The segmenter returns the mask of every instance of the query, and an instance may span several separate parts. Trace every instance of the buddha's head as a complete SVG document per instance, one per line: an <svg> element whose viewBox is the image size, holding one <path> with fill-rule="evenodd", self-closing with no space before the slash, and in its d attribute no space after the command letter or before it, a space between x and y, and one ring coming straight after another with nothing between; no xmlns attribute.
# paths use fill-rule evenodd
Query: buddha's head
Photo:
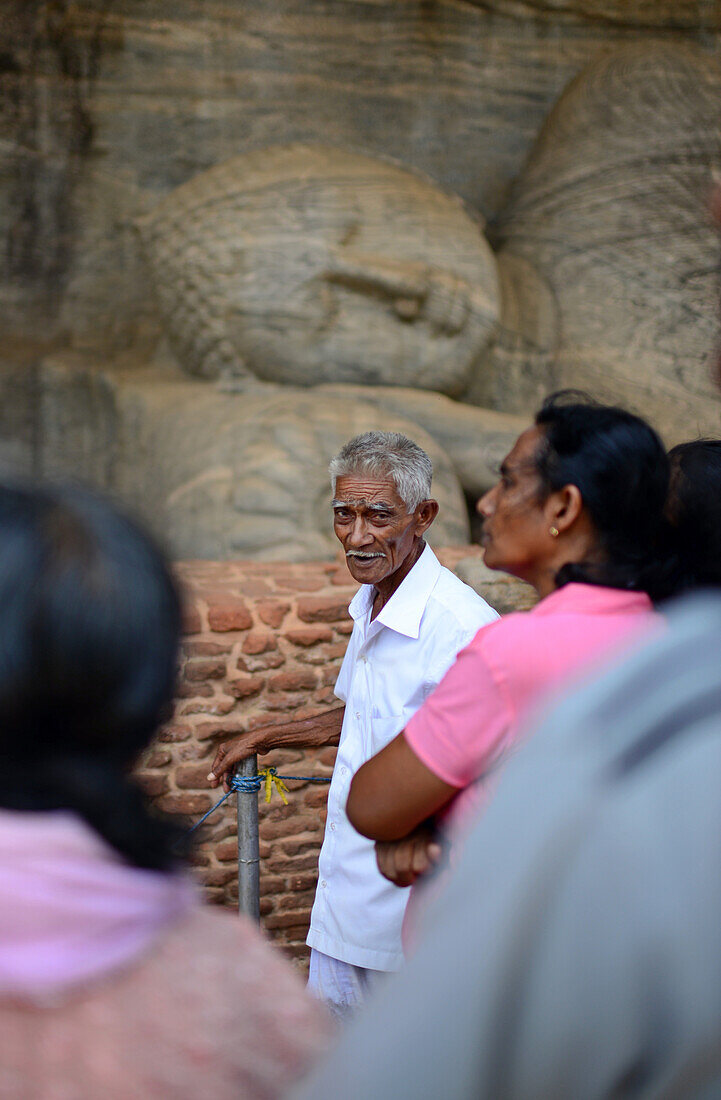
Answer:
<svg viewBox="0 0 721 1100"><path fill-rule="evenodd" d="M208 378L226 373L297 385L337 382L415 386L458 396L467 388L474 365L493 336L500 310L495 260L480 223L460 201L423 176L381 159L331 148L294 145L269 148L238 156L192 179L166 197L140 225L171 343L185 370Z"/></svg>

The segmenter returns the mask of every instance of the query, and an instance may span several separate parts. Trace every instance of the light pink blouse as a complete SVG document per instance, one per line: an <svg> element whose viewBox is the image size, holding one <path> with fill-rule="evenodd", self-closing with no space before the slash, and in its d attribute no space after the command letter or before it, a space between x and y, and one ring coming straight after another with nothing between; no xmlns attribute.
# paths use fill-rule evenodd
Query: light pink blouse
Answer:
<svg viewBox="0 0 721 1100"><path fill-rule="evenodd" d="M482 628L461 652L441 683L404 729L406 740L419 759L444 782L461 789L444 818L450 830L464 829L479 813L492 788L492 772L504 753L515 743L530 710L555 690L568 687L592 665L630 643L636 635L661 626L662 621L646 594L573 582L553 592L529 612L514 613Z"/></svg>

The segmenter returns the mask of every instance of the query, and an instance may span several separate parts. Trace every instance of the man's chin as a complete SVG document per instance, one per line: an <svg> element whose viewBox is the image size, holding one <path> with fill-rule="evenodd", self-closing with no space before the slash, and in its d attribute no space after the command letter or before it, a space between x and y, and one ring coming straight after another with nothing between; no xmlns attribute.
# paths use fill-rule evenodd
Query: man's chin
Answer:
<svg viewBox="0 0 721 1100"><path fill-rule="evenodd" d="M346 561L347 567L352 577L361 583L371 584L382 580L387 573L387 564L385 558L361 559L347 556Z"/></svg>

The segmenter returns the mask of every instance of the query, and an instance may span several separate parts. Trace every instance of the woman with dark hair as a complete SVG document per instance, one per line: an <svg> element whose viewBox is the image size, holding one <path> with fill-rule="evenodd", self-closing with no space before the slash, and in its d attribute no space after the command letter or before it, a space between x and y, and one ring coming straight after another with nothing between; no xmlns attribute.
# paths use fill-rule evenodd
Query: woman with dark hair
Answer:
<svg viewBox="0 0 721 1100"><path fill-rule="evenodd" d="M487 567L508 572L534 586L541 601L529 612L511 614L481 629L404 731L356 773L346 809L353 826L376 841L379 866L397 885L409 885L441 857L436 822L446 837L475 817L491 789L491 775L517 738L530 709L552 690L569 685L573 677L660 622L651 600L667 592L670 562L663 510L668 488L668 459L659 437L644 421L623 409L597 404L570 390L547 398L530 428L523 432L501 466L499 483L477 503L483 522L481 542Z"/></svg>
<svg viewBox="0 0 721 1100"><path fill-rule="evenodd" d="M127 772L140 751L146 747L172 700L180 631L180 601L165 562L150 540L129 520L100 497L77 488L0 486L0 1023L0 1095L104 1097L278 1096L324 1040L326 1022L293 975L247 922L201 908L178 866L179 829L150 814Z"/></svg>
<svg viewBox="0 0 721 1100"><path fill-rule="evenodd" d="M668 518L674 531L680 564L679 590L686 591L695 588L721 586L721 440L701 439L676 445L669 453L671 473L669 494L666 509Z"/></svg>

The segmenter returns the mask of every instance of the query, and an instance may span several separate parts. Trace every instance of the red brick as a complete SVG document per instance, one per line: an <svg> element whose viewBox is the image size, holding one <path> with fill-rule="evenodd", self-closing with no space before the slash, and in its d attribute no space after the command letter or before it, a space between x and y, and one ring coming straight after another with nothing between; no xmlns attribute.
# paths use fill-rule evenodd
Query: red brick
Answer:
<svg viewBox="0 0 721 1100"><path fill-rule="evenodd" d="M303 929L307 930L309 923L309 915L307 911L292 911L283 913L275 913L268 916L265 921L265 925L268 929L291 928L297 928L299 932Z"/></svg>
<svg viewBox="0 0 721 1100"><path fill-rule="evenodd" d="M237 699L247 698L261 691L264 685L264 681L262 677L255 675L246 675L233 680L229 680L227 686L229 693Z"/></svg>
<svg viewBox="0 0 721 1100"><path fill-rule="evenodd" d="M317 869L318 859L318 854L320 846L320 837L318 843L311 854L297 857L294 857L292 863L293 869L299 871L303 870L312 871ZM287 872L289 867L288 860L285 856L280 854L269 857L266 862L268 867L281 872Z"/></svg>
<svg viewBox="0 0 721 1100"><path fill-rule="evenodd" d="M254 655L260 654L277 649L277 644L274 635L267 631L261 630L256 628L250 631L244 639L242 647L243 653Z"/></svg>
<svg viewBox="0 0 721 1100"><path fill-rule="evenodd" d="M289 831L288 824L283 820L262 821L261 828L263 838L272 840L277 838L286 836ZM296 833L307 830L313 827L316 823L312 818L304 817L300 817L293 822L292 832Z"/></svg>
<svg viewBox="0 0 721 1100"><path fill-rule="evenodd" d="M263 764L280 768L286 767L290 765L295 765L304 760L304 754L302 751L289 749L274 749L263 756ZM303 764L304 768L307 765Z"/></svg>
<svg viewBox="0 0 721 1100"><path fill-rule="evenodd" d="M186 704L181 707L179 713L181 716L202 715L223 715L229 713L233 708L235 704L233 700L225 699L216 697L205 702L201 702L197 700Z"/></svg>
<svg viewBox="0 0 721 1100"><path fill-rule="evenodd" d="M290 610L290 603L268 600L261 600L256 605L256 611L261 621L268 626L279 629L286 615Z"/></svg>
<svg viewBox="0 0 721 1100"><path fill-rule="evenodd" d="M160 742L170 743L174 743L186 741L191 737L192 731L191 727L183 724L172 724L162 727L159 731L157 737Z"/></svg>
<svg viewBox="0 0 721 1100"><path fill-rule="evenodd" d="M190 602L185 602L182 609L182 631L183 635L192 635L200 633L202 629L202 622L200 613L196 605Z"/></svg>
<svg viewBox="0 0 721 1100"><path fill-rule="evenodd" d="M247 656L238 658L236 666L239 670L253 673L281 667L285 662L283 655L277 652L272 651L258 656Z"/></svg>
<svg viewBox="0 0 721 1100"><path fill-rule="evenodd" d="M195 734L197 738L204 740L215 737L222 739L232 738L245 731L248 725L242 720L238 719L228 719L222 721L208 722L201 723L196 727Z"/></svg>
<svg viewBox="0 0 721 1100"><path fill-rule="evenodd" d="M197 658L191 658L186 663L184 667L183 674L186 681L203 681L211 679L222 679L226 674L226 663L222 660L212 660Z"/></svg>
<svg viewBox="0 0 721 1100"><path fill-rule="evenodd" d="M172 754L167 750L153 749L146 754L142 760L143 767L152 769L162 767L171 763L172 759Z"/></svg>
<svg viewBox="0 0 721 1100"><path fill-rule="evenodd" d="M285 693L274 692L268 694L264 697L263 704L266 711L273 712L294 712L304 701L304 696L298 693L291 694ZM274 724L280 720L276 718Z"/></svg>
<svg viewBox="0 0 721 1100"><path fill-rule="evenodd" d="M208 866L210 862L210 858L207 854L196 849L197 850L191 850L187 858L188 862L194 867L199 867Z"/></svg>
<svg viewBox="0 0 721 1100"><path fill-rule="evenodd" d="M315 693L313 698L316 703L329 706L339 701L332 687L326 687L323 689Z"/></svg>
<svg viewBox="0 0 721 1100"><path fill-rule="evenodd" d="M215 594L208 608L208 623L211 630L216 632L239 631L251 629L253 620L245 602L226 594Z"/></svg>
<svg viewBox="0 0 721 1100"><path fill-rule="evenodd" d="M275 902L276 910L281 911L296 910L303 908L309 911L313 904L315 895L315 888L311 890L299 892L291 892L280 896L276 895Z"/></svg>
<svg viewBox="0 0 721 1100"><path fill-rule="evenodd" d="M331 768L334 766L337 753L337 747L327 747L320 750L317 757L319 763Z"/></svg>
<svg viewBox="0 0 721 1100"><path fill-rule="evenodd" d="M348 636L352 633L353 627L353 621L345 623L339 623L334 626L335 633L344 636Z"/></svg>
<svg viewBox="0 0 721 1100"><path fill-rule="evenodd" d="M271 690L276 691L298 691L302 690L313 689L318 686L318 679L315 673L308 670L300 670L296 671L287 671L275 674L268 678L268 685Z"/></svg>
<svg viewBox="0 0 721 1100"><path fill-rule="evenodd" d="M175 782L178 787L182 789L203 790L208 788L208 784L207 777L209 769L209 763L194 764L189 763L179 765L175 770Z"/></svg>
<svg viewBox="0 0 721 1100"><path fill-rule="evenodd" d="M298 600L297 610L298 616L302 621L312 623L318 622L329 623L340 622L348 618L347 602L334 597L304 597Z"/></svg>
<svg viewBox="0 0 721 1100"><path fill-rule="evenodd" d="M204 899L207 904L221 906L226 906L226 898L225 893L222 888L218 888L206 887L204 891Z"/></svg>
<svg viewBox="0 0 721 1100"><path fill-rule="evenodd" d="M237 870L232 868L216 868L203 871L202 876L204 883L207 887L213 887L224 886L237 877Z"/></svg>
<svg viewBox="0 0 721 1100"><path fill-rule="evenodd" d="M169 784L168 776L164 772L142 771L134 772L134 777L136 782L139 787L147 797L156 797L163 794L168 790Z"/></svg>
<svg viewBox="0 0 721 1100"><path fill-rule="evenodd" d="M255 598L269 595L272 593L272 589L266 581L257 580L249 580L240 584L240 589L243 594Z"/></svg>
<svg viewBox="0 0 721 1100"><path fill-rule="evenodd" d="M260 891L264 896L278 894L287 890L286 879L281 876L261 873L260 882Z"/></svg>
<svg viewBox="0 0 721 1100"><path fill-rule="evenodd" d="M274 910L274 903L272 899L267 897L261 897L259 900L259 911L261 917L265 917Z"/></svg>
<svg viewBox="0 0 721 1100"><path fill-rule="evenodd" d="M333 633L330 627L326 625L308 626L308 627L289 630L286 634L287 639L295 645L306 647L314 646L322 642L328 642L332 641Z"/></svg>
<svg viewBox="0 0 721 1100"><path fill-rule="evenodd" d="M221 696L217 696L206 704L198 705L189 710L181 709L181 714L189 714L225 716L231 712L237 704L236 699ZM198 731L207 727L204 723L201 727L196 727L196 731L195 736L200 740L206 739L209 735Z"/></svg>
<svg viewBox="0 0 721 1100"><path fill-rule="evenodd" d="M238 852L237 839L226 839L216 845L215 850L216 859L220 862L224 862L237 861Z"/></svg>
<svg viewBox="0 0 721 1100"><path fill-rule="evenodd" d="M299 891L315 890L317 883L317 874L305 873L307 874L293 875L289 878L288 885L292 891Z"/></svg>
<svg viewBox="0 0 721 1100"><path fill-rule="evenodd" d="M176 751L176 757L179 762L195 762L203 759L208 760L214 750L210 744L199 744L192 742L180 746Z"/></svg>
<svg viewBox="0 0 721 1100"><path fill-rule="evenodd" d="M181 648L187 657L211 657L226 654L230 651L230 644L224 644L215 642L196 641L192 642L185 642Z"/></svg>
<svg viewBox="0 0 721 1100"><path fill-rule="evenodd" d="M170 793L163 796L158 800L157 805L161 811L173 814L190 815L201 814L207 811L214 802L209 794Z"/></svg>
<svg viewBox="0 0 721 1100"><path fill-rule="evenodd" d="M327 785L314 784L311 789L306 790L303 795L303 804L310 808L325 807L327 803Z"/></svg>
<svg viewBox="0 0 721 1100"><path fill-rule="evenodd" d="M213 693L212 687L206 683L197 683L179 682L176 686L175 694L177 699L184 699L200 697L210 697Z"/></svg>
<svg viewBox="0 0 721 1100"><path fill-rule="evenodd" d="M293 574L275 574L274 581L278 587L300 592L311 592L318 591L327 585L326 577L314 577L309 575Z"/></svg>

